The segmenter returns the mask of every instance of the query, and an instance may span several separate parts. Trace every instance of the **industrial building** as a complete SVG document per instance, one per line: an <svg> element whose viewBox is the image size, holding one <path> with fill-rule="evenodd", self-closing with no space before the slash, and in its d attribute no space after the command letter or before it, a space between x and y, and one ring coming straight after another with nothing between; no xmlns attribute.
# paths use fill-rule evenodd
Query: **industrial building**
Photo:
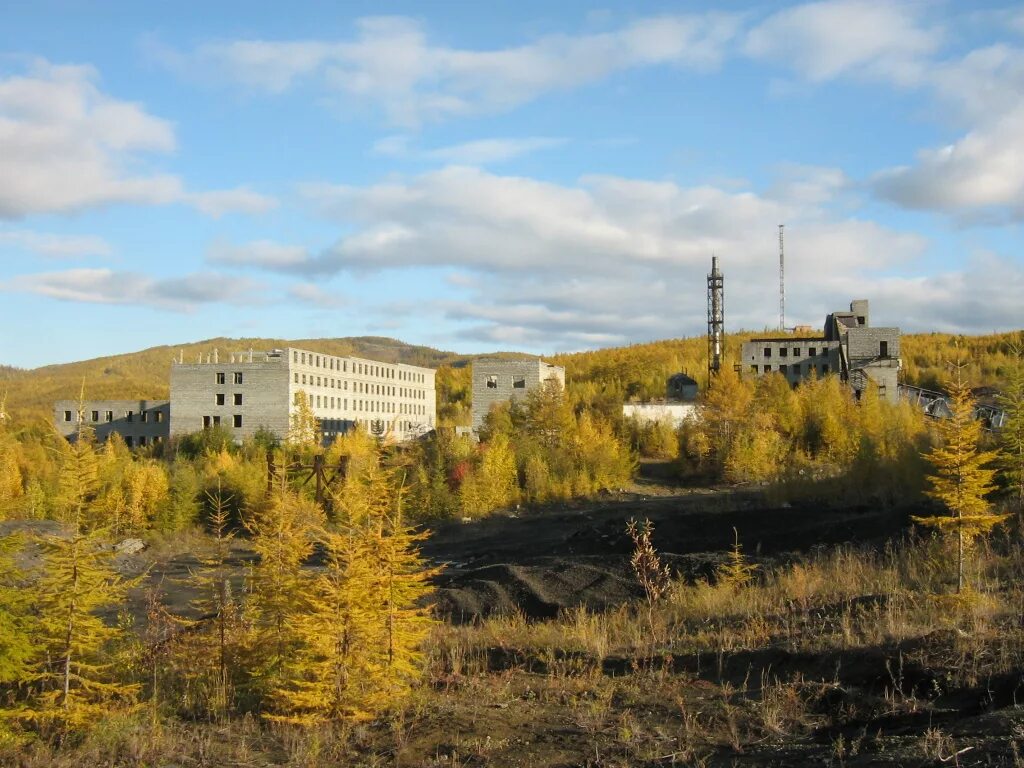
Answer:
<svg viewBox="0 0 1024 768"><path fill-rule="evenodd" d="M144 447L161 443L170 436L170 403L166 400L157 401L143 400L97 400L81 402L77 400L59 400L54 403L54 423L59 433L66 438L76 437L83 422L93 429L98 440L103 442L113 433L119 434L128 447Z"/></svg>
<svg viewBox="0 0 1024 768"><path fill-rule="evenodd" d="M548 381L555 380L561 388L565 387L565 369L537 359L529 360L513 360L483 359L473 362L472 379L472 416L471 429L475 432L480 430L486 416L494 404L522 399L529 392L538 388Z"/></svg>
<svg viewBox="0 0 1024 768"><path fill-rule="evenodd" d="M83 406L85 417L102 441L112 432L120 433L129 445L141 446L216 426L225 427L239 442L263 428L284 439L300 399L299 392L304 392L314 415L318 418L325 443L359 425L373 433L388 434L401 441L432 431L436 424L435 370L429 368L357 358L327 355L293 347L264 352L241 352L221 358L217 351L187 363L182 356L171 363L169 401L87 401ZM55 404L54 418L60 432L68 438L77 433L77 401L61 401Z"/></svg>
<svg viewBox="0 0 1024 768"><path fill-rule="evenodd" d="M623 417L643 421L655 422L667 420L675 429L685 421L695 416L697 408L698 382L684 372L680 372L669 377L666 383L666 395L663 399L639 403L625 403L622 409Z"/></svg>
<svg viewBox="0 0 1024 768"><path fill-rule="evenodd" d="M823 336L817 337L756 338L744 343L741 352L741 366L745 376L761 376L771 373L781 373L793 386L810 377L837 373L851 388L859 399L871 381L877 386L879 396L895 403L898 398L898 374L900 366L900 329L895 327L874 327L870 325L869 302L865 300L853 300L848 311L833 312L826 317Z"/></svg>

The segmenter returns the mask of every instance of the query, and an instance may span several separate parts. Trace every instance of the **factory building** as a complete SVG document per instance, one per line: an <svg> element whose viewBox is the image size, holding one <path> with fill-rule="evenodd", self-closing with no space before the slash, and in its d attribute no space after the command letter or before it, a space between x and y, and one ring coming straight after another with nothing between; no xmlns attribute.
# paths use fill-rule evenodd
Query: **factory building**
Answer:
<svg viewBox="0 0 1024 768"><path fill-rule="evenodd" d="M849 311L833 312L826 317L823 336L816 337L757 338L744 343L741 352L742 370L745 376L761 376L771 373L781 373L793 386L810 377L837 374L853 389L858 400L871 381L877 386L879 396L895 403L898 398L898 373L900 366L900 329L895 327L874 327L870 326L869 303L866 299L851 302Z"/></svg>
<svg viewBox="0 0 1024 768"><path fill-rule="evenodd" d="M350 357L332 356L293 347L259 353L240 353L221 363L216 354L195 362L174 361L171 368L171 436L184 434L219 424L231 430L237 441L250 436L263 427L284 438L299 401L299 391L303 392L328 442L358 425L371 432L382 429L400 441L423 434L436 426L435 370L429 368Z"/></svg>
<svg viewBox="0 0 1024 768"><path fill-rule="evenodd" d="M549 380L556 381L561 388L565 387L565 369L537 359L529 360L514 360L483 359L474 361L472 373L472 417L471 428L475 432L480 429L488 412L495 404L524 398L527 393L540 387Z"/></svg>
<svg viewBox="0 0 1024 768"><path fill-rule="evenodd" d="M119 434L128 447L143 447L160 444L168 438L170 433L170 401L128 400L96 400L81 402L77 400L59 400L54 403L54 423L59 433L67 439L77 435L83 423L92 428L98 441L104 441L113 433Z"/></svg>
<svg viewBox="0 0 1024 768"><path fill-rule="evenodd" d="M428 368L352 357L327 355L293 347L264 352L242 352L222 357L216 352L188 363L182 357L172 362L170 374L170 401L89 401L84 404L85 417L102 441L112 432L120 433L129 445L139 446L217 426L227 428L238 443L263 428L283 439L287 434L302 391L319 422L325 443L359 425L371 433L388 434L401 441L432 431L436 424L435 370ZM54 420L62 434L69 438L77 432L77 401L61 401L55 404Z"/></svg>

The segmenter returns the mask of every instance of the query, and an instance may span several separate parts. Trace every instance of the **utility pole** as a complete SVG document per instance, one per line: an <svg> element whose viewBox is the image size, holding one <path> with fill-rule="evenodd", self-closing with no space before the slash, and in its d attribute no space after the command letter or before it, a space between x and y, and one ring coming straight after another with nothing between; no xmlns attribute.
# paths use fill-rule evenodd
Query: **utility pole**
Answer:
<svg viewBox="0 0 1024 768"><path fill-rule="evenodd" d="M785 331L785 281L784 242L784 224L778 224L779 253L779 282L780 304L780 312L779 329L781 333Z"/></svg>

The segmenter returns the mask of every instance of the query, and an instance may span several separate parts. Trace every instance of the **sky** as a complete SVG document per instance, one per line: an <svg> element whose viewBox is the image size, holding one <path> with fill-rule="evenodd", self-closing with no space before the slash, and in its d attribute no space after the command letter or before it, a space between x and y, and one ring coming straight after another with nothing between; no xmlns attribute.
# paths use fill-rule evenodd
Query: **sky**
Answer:
<svg viewBox="0 0 1024 768"><path fill-rule="evenodd" d="M0 364L32 367L221 336L297 338L379 335L461 352L513 350L547 354L700 334L706 331L706 275L715 254L724 273L726 330L779 327L779 224L785 224L786 325L815 325L854 298L869 298L873 323L915 331L982 333L1024 327L1024 4L973 0L826 0L822 2L373 2L35 2L6 4L0 29Z"/></svg>

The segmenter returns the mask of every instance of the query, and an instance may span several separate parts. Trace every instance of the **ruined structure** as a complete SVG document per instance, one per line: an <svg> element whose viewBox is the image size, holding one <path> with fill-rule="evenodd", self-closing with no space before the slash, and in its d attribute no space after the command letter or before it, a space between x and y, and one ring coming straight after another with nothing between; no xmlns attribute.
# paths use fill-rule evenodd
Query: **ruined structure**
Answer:
<svg viewBox="0 0 1024 768"><path fill-rule="evenodd" d="M113 433L119 434L128 447L144 447L158 444L166 440L170 433L170 401L128 400L95 400L80 402L76 400L59 400L54 403L53 417L56 428L62 436L69 439L76 437L83 423L94 429L97 440L104 441Z"/></svg>
<svg viewBox="0 0 1024 768"><path fill-rule="evenodd" d="M817 337L757 338L743 344L741 355L743 374L749 376L761 376L773 372L782 374L793 386L813 375L838 374L853 390L859 399L872 381L877 386L879 396L893 402L898 399L898 373L900 366L900 329L895 327L874 327L870 326L869 303L866 299L851 302L849 311L833 312L826 317L823 336Z"/></svg>
<svg viewBox="0 0 1024 768"><path fill-rule="evenodd" d="M472 418L471 427L474 432L480 429L487 414L495 404L524 398L527 393L538 388L548 381L554 379L563 390L565 386L565 369L537 359L529 360L511 360L483 359L473 362L472 379Z"/></svg>
<svg viewBox="0 0 1024 768"><path fill-rule="evenodd" d="M264 428L281 438L286 436L302 391L314 415L318 418L325 443L361 424L367 431L388 434L401 441L432 431L436 424L435 370L429 368L357 358L326 355L292 347L256 353L252 351L229 354L224 361L217 352L187 363L182 356L172 362L170 374L170 401L90 401L84 404L85 415L101 440L113 432L121 434L129 445L140 445L217 426L226 427L238 442ZM55 404L54 420L63 435L71 436L77 432L77 402L63 400Z"/></svg>

